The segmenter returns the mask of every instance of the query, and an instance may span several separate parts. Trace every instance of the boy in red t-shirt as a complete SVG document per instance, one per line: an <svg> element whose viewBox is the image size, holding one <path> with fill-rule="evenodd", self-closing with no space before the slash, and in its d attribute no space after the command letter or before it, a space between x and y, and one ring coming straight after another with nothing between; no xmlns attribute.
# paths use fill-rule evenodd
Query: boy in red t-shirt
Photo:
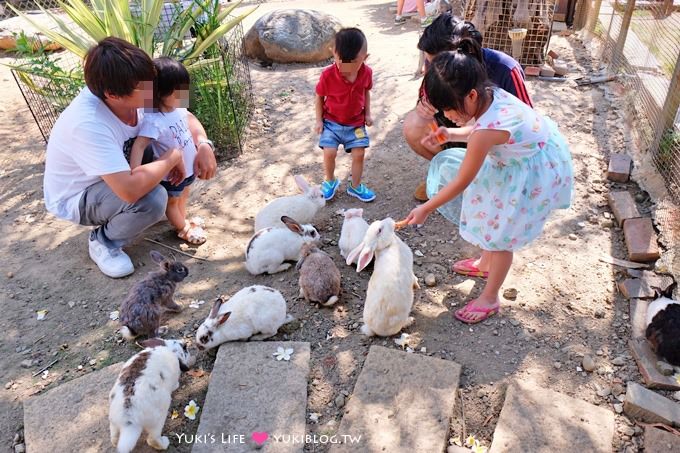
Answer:
<svg viewBox="0 0 680 453"><path fill-rule="evenodd" d="M334 175L338 146L342 144L346 152L351 153L352 157L351 180L348 184L347 193L367 203L375 199L375 194L361 181L365 149L370 145L365 126L371 126L373 122L370 113L370 90L372 86L372 71L364 62L367 57L367 42L364 33L356 28L346 28L339 31L335 36L334 64L324 69L316 88L315 106L316 112L316 131L320 136L319 146L323 149L325 180L320 187L326 200L332 199L341 183Z"/></svg>

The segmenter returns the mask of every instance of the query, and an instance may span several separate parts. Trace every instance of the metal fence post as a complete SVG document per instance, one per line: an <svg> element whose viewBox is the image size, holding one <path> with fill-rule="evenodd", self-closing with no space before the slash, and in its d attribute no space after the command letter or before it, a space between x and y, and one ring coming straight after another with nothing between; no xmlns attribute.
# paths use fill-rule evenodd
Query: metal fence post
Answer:
<svg viewBox="0 0 680 453"><path fill-rule="evenodd" d="M626 8L615 46L612 54L612 58L610 68L615 73L621 65L623 58L623 53L632 17L635 7L636 0L627 0L626 4Z"/></svg>

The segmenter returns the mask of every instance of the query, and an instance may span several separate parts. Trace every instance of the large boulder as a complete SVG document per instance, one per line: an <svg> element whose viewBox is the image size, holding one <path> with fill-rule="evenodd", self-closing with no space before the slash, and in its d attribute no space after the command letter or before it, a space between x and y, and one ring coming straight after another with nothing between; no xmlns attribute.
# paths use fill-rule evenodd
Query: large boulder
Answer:
<svg viewBox="0 0 680 453"><path fill-rule="evenodd" d="M303 63L318 62L331 58L335 34L342 26L338 19L330 15L318 11L299 9L274 10L261 17L247 33L244 39L246 55L252 58L267 62L290 63L298 62Z"/></svg>

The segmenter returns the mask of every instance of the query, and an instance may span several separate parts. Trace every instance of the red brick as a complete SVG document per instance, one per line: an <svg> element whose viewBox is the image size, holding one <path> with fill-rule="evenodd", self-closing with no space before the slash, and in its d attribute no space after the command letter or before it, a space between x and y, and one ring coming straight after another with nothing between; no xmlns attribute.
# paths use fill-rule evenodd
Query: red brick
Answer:
<svg viewBox="0 0 680 453"><path fill-rule="evenodd" d="M540 67L532 66L527 66L524 70L526 76L538 76L540 73L541 69Z"/></svg>
<svg viewBox="0 0 680 453"><path fill-rule="evenodd" d="M646 426L644 434L644 452L667 453L680 453L680 436L667 431L650 426Z"/></svg>
<svg viewBox="0 0 680 453"><path fill-rule="evenodd" d="M609 205L613 212L618 222L619 226L623 226L625 220L635 218L641 217L634 200L628 191L618 191L608 193L608 199Z"/></svg>
<svg viewBox="0 0 680 453"><path fill-rule="evenodd" d="M626 279L618 282L619 289L624 296L629 299L639 298L637 299L650 299L655 297L656 293L654 289L648 286L647 281L640 279Z"/></svg>
<svg viewBox="0 0 680 453"><path fill-rule="evenodd" d="M623 226L626 245L628 250L628 254L631 261L644 262L655 260L660 257L656 233L650 218L636 218L625 221Z"/></svg>
<svg viewBox="0 0 680 453"><path fill-rule="evenodd" d="M607 174L607 178L612 181L620 182L624 182L628 181L630 174L632 163L631 158L625 154L616 153L612 153L610 157L608 170Z"/></svg>
<svg viewBox="0 0 680 453"><path fill-rule="evenodd" d="M656 367L656 363L659 359L656 354L652 351L648 341L644 338L638 338L630 341L629 345L640 372L647 387L657 389L676 390L680 390L680 383L672 376L665 376L660 373Z"/></svg>

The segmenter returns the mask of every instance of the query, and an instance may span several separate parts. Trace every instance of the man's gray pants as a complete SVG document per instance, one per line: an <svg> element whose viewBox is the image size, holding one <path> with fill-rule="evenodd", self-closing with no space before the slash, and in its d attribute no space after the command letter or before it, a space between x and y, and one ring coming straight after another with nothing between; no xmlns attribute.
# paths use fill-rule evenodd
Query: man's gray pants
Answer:
<svg viewBox="0 0 680 453"><path fill-rule="evenodd" d="M168 197L167 192L162 186L158 185L145 196L134 203L127 203L114 194L108 185L102 180L86 189L79 202L80 218L80 225L99 226L91 232L90 239L95 239L110 249L119 248L130 243L145 230L162 219L165 213Z"/></svg>

